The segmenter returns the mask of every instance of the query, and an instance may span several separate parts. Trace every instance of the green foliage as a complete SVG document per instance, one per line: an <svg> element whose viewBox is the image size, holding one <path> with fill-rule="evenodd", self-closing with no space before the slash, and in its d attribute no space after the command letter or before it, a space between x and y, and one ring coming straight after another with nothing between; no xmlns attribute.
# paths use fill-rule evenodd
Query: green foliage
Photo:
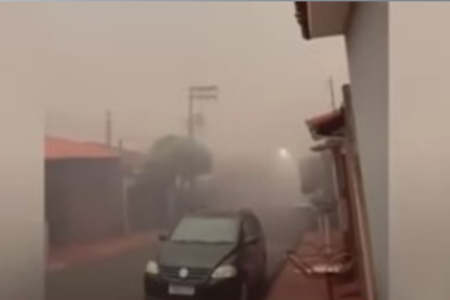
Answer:
<svg viewBox="0 0 450 300"><path fill-rule="evenodd" d="M212 157L208 149L202 145L185 137L173 135L167 135L155 141L149 153L147 162L142 173L139 177L137 187L142 190L148 190L145 192L153 195L158 194L163 194L176 184L177 180L183 183L189 182L197 176L210 172L212 165Z"/></svg>
<svg viewBox="0 0 450 300"><path fill-rule="evenodd" d="M195 176L207 173L211 170L212 164L212 158L210 153L206 147L188 138L174 135L168 135L157 140L154 144L149 154L149 168L152 163L158 162L163 165L166 169L165 171L174 177L178 176L184 178L191 176L189 175Z"/></svg>

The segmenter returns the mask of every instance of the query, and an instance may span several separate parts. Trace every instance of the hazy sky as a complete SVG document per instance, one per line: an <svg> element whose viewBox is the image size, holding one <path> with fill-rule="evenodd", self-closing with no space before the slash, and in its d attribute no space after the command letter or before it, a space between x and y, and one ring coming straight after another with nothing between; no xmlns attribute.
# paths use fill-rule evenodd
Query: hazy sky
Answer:
<svg viewBox="0 0 450 300"><path fill-rule="evenodd" d="M127 2L54 3L3 3L0 15L0 39L8 45L1 51L8 56L0 80L6 84L27 88L35 100L44 102L46 113L45 121L47 133L86 139L103 140L105 111L109 109L114 114L115 137L124 139L126 145L133 148L146 148L154 138L166 133L183 132L187 105L187 86L194 84L217 84L220 88L220 100L204 108L208 126L203 138L215 149L238 152L282 146L301 152L309 146L310 140L303 123L303 119L330 109L330 97L327 82L329 75L335 76L336 96L340 98L340 84L348 80L343 39L337 38L304 42L294 16L293 3L248 2L244 3L197 2L193 3L171 2Z"/></svg>

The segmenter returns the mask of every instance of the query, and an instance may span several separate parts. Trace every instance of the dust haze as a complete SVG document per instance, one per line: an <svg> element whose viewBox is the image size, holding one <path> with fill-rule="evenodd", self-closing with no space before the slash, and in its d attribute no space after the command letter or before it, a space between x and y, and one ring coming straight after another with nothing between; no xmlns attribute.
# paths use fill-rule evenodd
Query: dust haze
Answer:
<svg viewBox="0 0 450 300"><path fill-rule="evenodd" d="M199 183L208 195L207 206L219 209L249 208L260 216L266 232L270 256L270 268L273 273L281 261L283 252L296 242L307 228L314 226L314 217L302 205L305 201L300 189L298 160L308 154L312 142L303 120L331 109L328 80L332 75L338 99L340 85L347 81L344 44L340 37L306 44L295 21L293 3L207 3L203 2L133 3L118 2L78 3L55 3L35 3L32 14L20 5L2 5L2 36L12 59L10 67L24 54L6 42L14 36L24 49L36 49L25 61L32 62L32 69L19 64L18 69L27 71L25 76L36 81L33 91L35 99L45 102L46 112L45 121L47 134L89 141L105 142L105 111L112 112L113 143L117 144L120 140L126 148L147 153L155 139L168 134L186 135L188 87L193 85L212 84L219 86L218 100L196 106L204 116L204 125L198 132L198 139L210 148L214 157L214 170ZM19 74L10 74L8 81L21 80ZM280 157L280 148L288 152L288 157ZM28 19L16 17L25 13Z"/></svg>

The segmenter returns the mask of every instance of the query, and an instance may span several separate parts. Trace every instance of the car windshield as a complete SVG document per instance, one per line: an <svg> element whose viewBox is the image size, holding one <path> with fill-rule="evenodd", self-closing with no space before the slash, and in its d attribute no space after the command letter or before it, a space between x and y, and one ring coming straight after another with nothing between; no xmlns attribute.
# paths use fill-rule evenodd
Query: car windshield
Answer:
<svg viewBox="0 0 450 300"><path fill-rule="evenodd" d="M181 221L174 231L171 237L171 241L178 242L215 243L235 243L238 237L238 222L231 218L194 217L187 217Z"/></svg>

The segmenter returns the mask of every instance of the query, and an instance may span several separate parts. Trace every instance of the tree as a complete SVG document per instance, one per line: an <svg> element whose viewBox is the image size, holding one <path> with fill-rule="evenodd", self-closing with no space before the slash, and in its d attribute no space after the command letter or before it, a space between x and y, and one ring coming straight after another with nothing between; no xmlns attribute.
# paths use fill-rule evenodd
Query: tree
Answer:
<svg viewBox="0 0 450 300"><path fill-rule="evenodd" d="M150 151L148 167L150 168L153 164L158 163L163 166L164 172L167 176L169 181L174 182L178 179L184 181L188 181L200 175L210 172L212 165L212 158L208 149L204 146L186 137L173 135L169 135L161 138L156 141Z"/></svg>
<svg viewBox="0 0 450 300"><path fill-rule="evenodd" d="M183 204L188 204L194 197L193 184L197 176L210 172L212 167L212 157L208 149L204 146L186 137L174 135L166 135L155 141L149 152L147 162L144 167L142 174L138 178L136 189L153 201L163 201L168 205L169 217L173 222L175 211L180 211L180 200L185 200Z"/></svg>

